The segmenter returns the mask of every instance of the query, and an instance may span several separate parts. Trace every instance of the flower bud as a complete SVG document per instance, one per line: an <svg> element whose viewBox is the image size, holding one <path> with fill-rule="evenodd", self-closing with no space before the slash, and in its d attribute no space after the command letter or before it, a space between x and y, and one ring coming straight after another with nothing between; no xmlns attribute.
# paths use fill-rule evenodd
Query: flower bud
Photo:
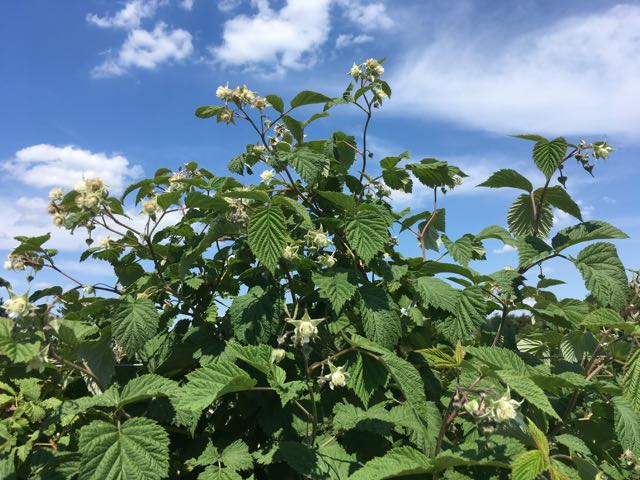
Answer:
<svg viewBox="0 0 640 480"><path fill-rule="evenodd" d="M321 267L325 267L330 268L334 266L336 262L336 260L332 253L332 255L328 255L324 254L326 255L320 255L318 258L318 262Z"/></svg>
<svg viewBox="0 0 640 480"><path fill-rule="evenodd" d="M52 220L55 226L61 226L64 222L65 218L64 215L60 214L61 213L56 213L55 215L54 213Z"/></svg>
<svg viewBox="0 0 640 480"><path fill-rule="evenodd" d="M143 212L147 214L148 215L153 215L158 212L160 208L155 197L153 197L153 198L149 200L143 201Z"/></svg>
<svg viewBox="0 0 640 480"><path fill-rule="evenodd" d="M296 246L286 245L283 251L282 257L287 260L291 260L297 256L299 248L300 247Z"/></svg>
<svg viewBox="0 0 640 480"><path fill-rule="evenodd" d="M280 348L276 349L272 349L271 353L270 358L271 363L277 364L281 362L285 357L287 352L283 349L278 349Z"/></svg>

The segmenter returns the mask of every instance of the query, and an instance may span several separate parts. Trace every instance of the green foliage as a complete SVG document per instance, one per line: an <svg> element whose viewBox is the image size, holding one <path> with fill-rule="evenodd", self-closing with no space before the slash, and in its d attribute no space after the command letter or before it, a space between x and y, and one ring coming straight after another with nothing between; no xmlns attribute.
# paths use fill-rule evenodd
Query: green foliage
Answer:
<svg viewBox="0 0 640 480"><path fill-rule="evenodd" d="M640 462L640 352L638 348L640 281L636 272L629 279L611 240L627 238L618 228L598 220L582 221L580 207L565 187L571 158L591 173L591 160L611 151L605 142L549 140L537 135L517 136L533 142L532 161L546 177L540 186L512 168L497 171L479 186L518 190L504 224L449 237L447 224L464 225L465 218L446 218L441 199L467 177L456 165L432 158L409 162L408 151L379 159L368 150L366 132L332 132L325 139L314 139L312 130L322 118L325 131L334 108L351 106L370 117L392 93L379 59L352 67L349 87L337 98L305 90L288 103L276 95L259 96L245 87L217 89L220 104L199 107L195 115L211 122L246 125L257 135L228 163L232 176L222 176L192 162L174 171L164 168L125 189L122 199L113 198L100 179L86 179L74 192L52 192L49 210L57 226L90 238L81 258L103 262L113 270L114 282L36 288L39 271L46 269L65 275L61 283L73 282L46 244L50 236L20 237L5 266L28 273L29 293L16 292L6 281L0 320L0 478L236 480L265 479L512 478L516 479L633 478ZM535 276L551 258L579 271L590 294L584 299L558 298L554 289L567 279ZM519 265L486 274L487 240L517 248ZM392 190L410 194L416 181L429 190L429 202L398 213L391 200ZM554 208L567 213L581 222L551 234ZM124 213L140 208L147 221L135 222ZM420 256L403 247L407 237L418 243ZM106 226L114 236L97 242L92 239ZM260 181L241 183L238 178L259 174Z"/></svg>

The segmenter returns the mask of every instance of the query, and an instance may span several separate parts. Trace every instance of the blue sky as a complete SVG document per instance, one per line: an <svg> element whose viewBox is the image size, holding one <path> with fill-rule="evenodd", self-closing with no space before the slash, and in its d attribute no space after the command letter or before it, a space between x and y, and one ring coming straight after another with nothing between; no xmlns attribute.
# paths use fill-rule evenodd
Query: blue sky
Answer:
<svg viewBox="0 0 640 480"><path fill-rule="evenodd" d="M370 140L377 159L409 149L413 158L434 157L457 164L470 175L464 187L447 195L442 204L447 210L447 230L451 239L493 223L505 225L507 209L516 192L472 188L501 167L521 168L535 183L542 179L530 162L531 143L509 137L510 133L538 133L592 141L606 138L617 150L608 161L597 164L594 179L571 167L568 188L580 202L585 218L606 220L625 230L632 238L617 244L627 267L640 268L640 216L637 212L637 186L640 174L640 2L584 1L512 1L254 0L181 0L65 1L31 0L0 5L0 174L0 255L6 256L15 235L34 235L55 229L45 211L47 191L54 186L71 187L82 174L103 176L114 192L162 166L174 168L192 159L222 175L227 161L253 139L245 126L226 127L194 118L194 107L215 102L215 88L221 84L245 84L262 94L277 93L287 98L305 88L335 96L343 91L351 62L386 56L385 75L395 92L374 119ZM51 245L61 249L61 264L84 280L104 279L108 269L98 263L78 267L74 261L84 244L81 235L74 239L57 230ZM320 137L332 130L359 131L362 120L357 111L336 109L332 119L319 121L311 134ZM571 281L571 285L557 289L561 295L581 296L585 292L577 274L560 263L551 263L547 274ZM489 262L472 266L486 272L517 262L515 255L488 241ZM429 192L419 188L410 196L395 196L396 206L417 211L430 208ZM570 224L571 219L558 213L556 229ZM406 254L419 253L413 241L401 247ZM17 281L17 290L28 287L20 277L10 273L5 276ZM55 279L47 274L36 281L43 285Z"/></svg>

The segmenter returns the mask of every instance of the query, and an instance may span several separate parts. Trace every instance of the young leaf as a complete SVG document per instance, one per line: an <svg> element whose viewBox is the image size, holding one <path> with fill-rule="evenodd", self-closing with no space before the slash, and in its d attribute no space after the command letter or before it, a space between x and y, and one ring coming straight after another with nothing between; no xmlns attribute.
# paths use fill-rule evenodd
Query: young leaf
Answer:
<svg viewBox="0 0 640 480"><path fill-rule="evenodd" d="M553 174L561 163L564 157L567 147L567 142L562 136L551 141L544 139L539 140L535 145L533 151L533 158L536 165L548 180Z"/></svg>
<svg viewBox="0 0 640 480"><path fill-rule="evenodd" d="M516 171L511 169L502 169L495 172L484 182L478 185L480 187L498 188L509 187L524 190L530 193L533 191L533 187L530 181L525 177Z"/></svg>
<svg viewBox="0 0 640 480"><path fill-rule="evenodd" d="M582 222L582 217L580 208L576 202L575 202L564 188L560 186L552 186L547 189L544 196L544 201L561 210L573 216ZM536 197L541 196L541 189L536 190Z"/></svg>
<svg viewBox="0 0 640 480"><path fill-rule="evenodd" d="M261 263L273 274L286 244L285 236L286 232L285 222L285 218L280 207L274 206L269 206L265 207L259 207L253 211L249 220L248 237L248 242L251 249Z"/></svg>
<svg viewBox="0 0 640 480"><path fill-rule="evenodd" d="M270 94L265 97L270 105L277 111L280 113L284 113L284 103L281 97L278 96L273 94Z"/></svg>
<svg viewBox="0 0 640 480"><path fill-rule="evenodd" d="M79 480L115 480L129 478L135 478L141 480L155 480L167 478L169 473L169 439L165 430L156 421L143 417L135 417L125 421L118 427L112 423L96 420L80 429L80 438L78 444L81 456Z"/></svg>
<svg viewBox="0 0 640 480"><path fill-rule="evenodd" d="M303 147L283 156L283 160L287 161L292 166L302 179L311 184L316 182L327 165L327 159L322 155L306 147Z"/></svg>
<svg viewBox="0 0 640 480"><path fill-rule="evenodd" d="M157 333L159 322L159 315L154 303L148 299L137 299L129 302L123 302L115 314L112 321L112 326L113 336L124 349L127 354L133 356L150 339Z"/></svg>
<svg viewBox="0 0 640 480"><path fill-rule="evenodd" d="M339 313L346 302L352 298L356 291L356 287L349 279L348 273L342 272L323 274L313 273L313 280L318 288L321 297L329 300L335 312Z"/></svg>
<svg viewBox="0 0 640 480"><path fill-rule="evenodd" d="M546 470L546 459L543 454L543 453L537 450L525 452L514 459L512 465L512 480L536 480L540 474Z"/></svg>
<svg viewBox="0 0 640 480"><path fill-rule="evenodd" d="M534 234L534 217L531 195L523 194L516 198L509 210L507 217L509 226L509 231L516 236L525 236ZM538 228L539 235L546 236L550 230L553 224L553 214L551 208L545 203L539 211L540 217Z"/></svg>
<svg viewBox="0 0 640 480"><path fill-rule="evenodd" d="M617 310L621 310L626 306L627 296L627 279L624 267L619 259L615 245L608 243L599 242L588 246L581 251L575 260L575 264L584 279L586 287L592 294L599 304L606 307L611 307Z"/></svg>

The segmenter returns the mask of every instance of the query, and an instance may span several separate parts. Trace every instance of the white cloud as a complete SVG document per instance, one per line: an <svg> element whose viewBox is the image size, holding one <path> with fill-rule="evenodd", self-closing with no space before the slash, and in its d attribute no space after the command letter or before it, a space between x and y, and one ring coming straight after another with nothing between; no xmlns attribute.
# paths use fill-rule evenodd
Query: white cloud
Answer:
<svg viewBox="0 0 640 480"><path fill-rule="evenodd" d="M356 35L346 34L340 34L336 39L335 45L338 49L346 47L350 45L357 45L373 41L373 37L369 35L365 34Z"/></svg>
<svg viewBox="0 0 640 480"><path fill-rule="evenodd" d="M336 2L342 6L347 17L362 30L367 31L385 30L391 28L394 24L393 20L391 19L386 10L386 5L382 2L377 2L367 3L360 0L339 0Z"/></svg>
<svg viewBox="0 0 640 480"><path fill-rule="evenodd" d="M510 253L516 251L516 248L506 244L504 244L499 248L494 249L493 248L492 253L497 254L501 254Z"/></svg>
<svg viewBox="0 0 640 480"><path fill-rule="evenodd" d="M87 15L87 21L101 28L121 28L129 30L139 27L142 20L146 18L152 17L155 13L159 4L158 0L131 0L125 4L123 8L115 14L111 16L99 16L94 13Z"/></svg>
<svg viewBox="0 0 640 480"><path fill-rule="evenodd" d="M330 17L329 12L330 0L316 0L312 2L305 0L287 0L285 5L279 10L273 10L267 0L257 0L253 2L258 12L250 16L242 14L236 16L225 22L222 35L222 44L211 49L214 58L228 65L253 67L281 74L287 69L300 69L310 66L315 60L315 52L327 39L330 28Z"/></svg>
<svg viewBox="0 0 640 480"><path fill-rule="evenodd" d="M152 31L141 29L132 30L116 56L108 58L105 62L93 69L92 76L100 78L123 75L131 68L135 67L152 70L161 64L174 61L180 61L190 56L193 51L192 36L188 31L181 29L168 29L166 24L159 22Z"/></svg>
<svg viewBox="0 0 640 480"><path fill-rule="evenodd" d="M430 45L419 45L407 52L401 66L391 80L394 90L394 99L388 105L405 114L409 111L421 116L440 117L481 129L499 132L535 132L561 134L579 133L636 135L640 133L640 110L632 99L640 96L640 5L618 5L603 12L576 15L535 30L523 33L500 31L471 39L460 28L436 33L436 40Z"/></svg>
<svg viewBox="0 0 640 480"><path fill-rule="evenodd" d="M116 192L122 191L125 182L142 174L142 168L137 165L131 165L127 158L121 155L114 155L110 156L104 153L95 153L71 145L60 147L47 144L37 144L17 151L14 158L2 164L2 169L21 182L27 185L38 188L55 187L62 187L71 188L79 179L98 177L102 178L111 191Z"/></svg>
<svg viewBox="0 0 640 480"><path fill-rule="evenodd" d="M218 9L223 12L229 12L239 7L242 2L242 0L219 0L217 4Z"/></svg>
<svg viewBox="0 0 640 480"><path fill-rule="evenodd" d="M188 11L189 11L193 8L194 0L182 0L180 5L181 5L182 8Z"/></svg>

